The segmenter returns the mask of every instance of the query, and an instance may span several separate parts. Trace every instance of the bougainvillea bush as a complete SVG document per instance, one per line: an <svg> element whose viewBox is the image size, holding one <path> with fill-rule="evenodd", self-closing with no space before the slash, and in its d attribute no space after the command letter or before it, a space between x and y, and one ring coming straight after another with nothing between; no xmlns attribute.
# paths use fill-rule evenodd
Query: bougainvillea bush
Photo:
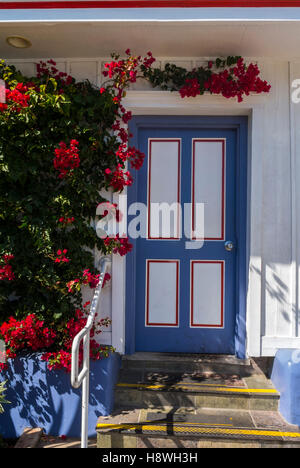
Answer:
<svg viewBox="0 0 300 468"><path fill-rule="evenodd" d="M220 95L228 99L233 98L237 98L238 102L242 102L245 96L249 96L252 93L256 94L267 93L271 90L271 85L265 80L261 79L258 65L252 63L246 64L243 58L239 56L229 56L225 59L218 58L206 64L190 70L178 66L167 62L163 68L147 68L143 69L143 74L151 83L153 87L158 87L164 90L179 92L182 98L189 97L194 97L208 93L216 95Z"/></svg>
<svg viewBox="0 0 300 468"><path fill-rule="evenodd" d="M81 285L96 288L100 277L94 267L94 250L124 255L131 250L132 245L121 233L115 238L99 238L91 222L100 203L107 203L100 195L101 188L121 191L133 182L132 171L141 167L145 156L136 149L128 146L128 132L125 127L132 115L125 110L121 102L128 84L134 81L138 68L150 66L153 59L151 53L144 58L137 58L127 54L127 60L107 64L108 84L99 90L87 81L78 83L71 77L59 71L52 60L38 64L36 76L27 78L12 66L0 62L0 77L6 84L6 102L0 105L0 335L6 341L7 357L13 358L22 350L45 350L44 358L48 361L49 367L70 369L70 352L73 338L85 324L88 306L82 308ZM94 335L110 322L102 319L93 328L91 342L91 356L96 359L108 354L108 348L97 345ZM105 282L111 278L107 273Z"/></svg>
<svg viewBox="0 0 300 468"><path fill-rule="evenodd" d="M0 104L0 337L5 340L8 358L14 358L19 352L44 350L43 357L51 368L70 369L70 355L73 337L85 326L89 303L82 306L82 285L95 289L100 279L94 264L95 248L105 254L125 255L133 249L129 239L120 232L114 237L97 237L93 222L97 208L101 203L107 208L103 215L113 207L117 222L123 217L115 204L111 204L100 195L102 189L120 192L134 181L134 171L141 169L145 156L136 148L130 146L127 125L132 116L122 105L127 87L141 77L148 80L154 87L179 92L182 98L201 95L207 92L241 100L250 93L270 92L270 84L260 79L257 65L246 65L241 57L230 57L209 62L205 66L189 71L170 63L162 69L153 67L155 60L150 51L143 57L132 55L128 49L123 60L116 54L104 67L105 84L99 90L87 81L80 82L58 70L53 60L38 63L35 77L25 77L13 67L0 62L0 79L4 80L6 89L6 101ZM94 326L91 338L91 358L98 359L108 354L108 349L98 345L95 336L109 320L97 320ZM105 283L111 279L107 273Z"/></svg>

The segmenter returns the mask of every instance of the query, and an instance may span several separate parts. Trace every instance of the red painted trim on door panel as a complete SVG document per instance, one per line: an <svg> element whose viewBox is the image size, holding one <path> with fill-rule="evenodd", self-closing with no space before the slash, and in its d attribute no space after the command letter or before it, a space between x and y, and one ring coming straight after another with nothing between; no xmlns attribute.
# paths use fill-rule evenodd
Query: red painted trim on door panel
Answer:
<svg viewBox="0 0 300 468"><path fill-rule="evenodd" d="M192 260L191 263L191 308L190 327L217 328L224 328L224 266L225 262L221 260L217 261L201 260ZM194 264L197 263L221 264L221 324L195 324L194 321Z"/></svg>
<svg viewBox="0 0 300 468"><path fill-rule="evenodd" d="M195 143L200 141L203 142L218 142L222 143L222 196L221 201L222 205L221 224L221 237L204 237L204 240L216 240L216 241L225 239L225 228L224 230L225 222L225 139L199 139L195 138L197 139L193 139L192 162L192 232L194 232L195 224L195 212L194 208L195 204ZM197 240L196 237L192 237L192 240Z"/></svg>
<svg viewBox="0 0 300 468"><path fill-rule="evenodd" d="M147 258L147 270L146 293L146 326L150 326L173 327L178 327L179 325L179 260L154 260L150 259L149 261ZM150 323L149 320L149 276L150 269L149 267L150 263L176 263L176 323L172 324L173 323Z"/></svg>
<svg viewBox="0 0 300 468"><path fill-rule="evenodd" d="M180 228L180 223L181 221L180 216L180 212L177 212L177 237L153 237L149 234L151 234L151 225L150 227L151 213L150 209L151 203L151 166L152 146L152 142L178 142L178 152L177 175L177 203L180 204L180 187L181 179L180 181L181 175L181 139L149 139L149 147L148 170L148 201L147 199L148 207L148 222L147 235L147 239L152 240L179 240Z"/></svg>

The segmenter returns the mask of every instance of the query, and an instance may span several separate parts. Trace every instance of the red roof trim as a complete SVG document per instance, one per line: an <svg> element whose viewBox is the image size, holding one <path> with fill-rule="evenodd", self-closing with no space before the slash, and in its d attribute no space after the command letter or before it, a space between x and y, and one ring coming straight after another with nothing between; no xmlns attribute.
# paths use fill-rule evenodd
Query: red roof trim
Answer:
<svg viewBox="0 0 300 468"><path fill-rule="evenodd" d="M14 1L10 2L5 1L0 3L0 9L73 9L84 8L88 9L93 8L174 8L188 8L195 7L199 8L218 7L248 7L253 8L270 7L300 7L300 0L85 0L75 0L73 1L55 0L53 1L24 1L18 2Z"/></svg>

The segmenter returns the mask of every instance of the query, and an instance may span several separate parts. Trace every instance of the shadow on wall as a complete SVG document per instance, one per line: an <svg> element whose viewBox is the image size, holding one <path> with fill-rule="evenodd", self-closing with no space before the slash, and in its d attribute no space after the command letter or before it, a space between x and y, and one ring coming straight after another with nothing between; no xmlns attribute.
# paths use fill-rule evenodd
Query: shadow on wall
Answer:
<svg viewBox="0 0 300 468"><path fill-rule="evenodd" d="M10 361L8 370L0 375L0 381L7 380L7 390L6 397L12 403L5 406L5 412L0 415L0 433L5 438L19 437L25 427L42 427L45 433L54 436L65 435L69 437L79 437L81 425L81 389L76 390L71 387L69 374L64 371L49 371L46 363L40 360L40 354L30 354ZM94 436L97 417L110 414L113 408L114 398L114 387L117 380L120 366L120 358L118 354L113 353L106 359L91 362L90 386L89 425L88 431L90 436Z"/></svg>
<svg viewBox="0 0 300 468"><path fill-rule="evenodd" d="M262 299L263 301L262 328L262 333L265 334L267 326L271 326L270 322L270 317L266 308L266 296L275 301L277 305L276 309L277 313L277 316L272 315L276 321L277 327L277 332L279 332L278 328L287 332L292 325L292 322L296 320L298 315L298 305L294 303L290 305L291 295L290 284L285 284L283 280L279 276L275 269L281 266L271 263L262 266L262 271L253 266L250 267L251 271L256 273L261 279L262 291L265 292ZM298 273L297 275L297 282L298 280Z"/></svg>

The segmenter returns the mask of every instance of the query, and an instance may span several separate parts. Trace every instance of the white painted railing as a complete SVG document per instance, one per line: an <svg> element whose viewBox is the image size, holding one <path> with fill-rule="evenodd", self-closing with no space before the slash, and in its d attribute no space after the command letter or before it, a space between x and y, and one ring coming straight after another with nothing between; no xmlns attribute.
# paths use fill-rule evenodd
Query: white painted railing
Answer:
<svg viewBox="0 0 300 468"><path fill-rule="evenodd" d="M78 388L82 385L82 409L81 432L81 448L88 448L88 420L89 398L90 362L90 332L93 325L98 305L101 295L102 287L108 263L111 261L109 257L103 257L100 261L100 273L99 282L96 288L85 327L75 336L72 346L71 371L71 384L74 388ZM79 355L80 345L83 340L83 363L81 371L79 373Z"/></svg>

